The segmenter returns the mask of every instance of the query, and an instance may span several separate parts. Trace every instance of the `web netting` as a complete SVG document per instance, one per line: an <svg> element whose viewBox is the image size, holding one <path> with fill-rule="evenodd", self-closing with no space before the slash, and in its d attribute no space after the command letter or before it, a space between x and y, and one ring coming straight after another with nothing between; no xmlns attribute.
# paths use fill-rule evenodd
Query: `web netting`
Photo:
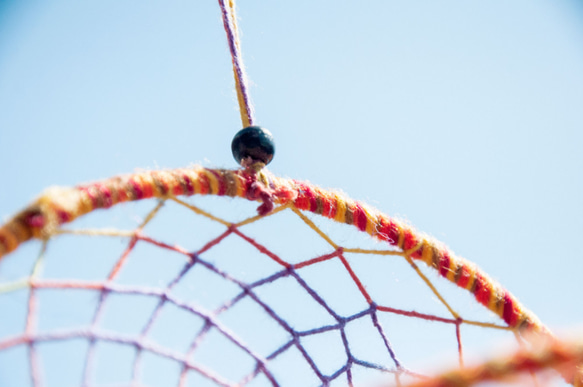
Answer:
<svg viewBox="0 0 583 387"><path fill-rule="evenodd" d="M0 261L0 309L3 315L0 327L0 383L7 386L100 386L369 385L380 382L396 386L420 380L442 368L476 359L476 349L488 348L488 343L506 336L506 345L525 332L551 334L507 292L470 264L412 229L361 204L303 183L265 178L276 206L265 215L256 215L254 201L204 196L183 199L179 195L208 194L257 198L257 181L244 172L195 169L139 174L45 195L0 230L0 243L4 254L34 235L43 241L27 244ZM71 220L98 207L110 209L94 212L67 225ZM148 198L152 199L113 207L116 203Z"/></svg>

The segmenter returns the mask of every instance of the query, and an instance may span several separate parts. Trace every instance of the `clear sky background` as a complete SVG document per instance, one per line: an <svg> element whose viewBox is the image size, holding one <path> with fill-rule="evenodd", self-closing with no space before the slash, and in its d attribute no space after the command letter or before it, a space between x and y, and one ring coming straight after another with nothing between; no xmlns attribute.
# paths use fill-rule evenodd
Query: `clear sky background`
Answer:
<svg viewBox="0 0 583 387"><path fill-rule="evenodd" d="M449 245L456 253L471 260L505 286L555 331L582 330L583 314L579 299L583 292L581 239L583 228L583 3L574 0L458 1L239 1L242 46L258 123L272 130L278 151L269 169L276 174L339 190L392 216L398 216ZM0 192L0 216L6 219L48 186L77 184L142 169L171 168L196 164L232 168L237 167L230 153L230 142L240 125L227 46L217 1L31 1L0 1L0 167L4 185Z"/></svg>

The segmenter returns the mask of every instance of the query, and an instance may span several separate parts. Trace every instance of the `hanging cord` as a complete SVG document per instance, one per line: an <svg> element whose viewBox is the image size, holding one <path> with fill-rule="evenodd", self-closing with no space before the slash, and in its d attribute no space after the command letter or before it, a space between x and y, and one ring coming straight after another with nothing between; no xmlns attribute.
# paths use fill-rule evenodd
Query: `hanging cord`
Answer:
<svg viewBox="0 0 583 387"><path fill-rule="evenodd" d="M224 27L226 32L232 59L234 75L240 112L242 121L243 127L247 127L252 126L254 121L253 112L248 91L247 80L243 64L237 27L237 19L235 9L235 0L218 0L220 5Z"/></svg>
<svg viewBox="0 0 583 387"><path fill-rule="evenodd" d="M254 126L253 112L248 91L247 80L242 59L237 23L235 0L218 0L221 10L224 25L231 54L236 88L243 129L235 136L232 145L233 154L235 158L244 168L246 177L250 188L247 195L249 199L264 202L257 209L259 214L263 216L272 211L274 207L274 192L269 186L269 179L262 170L271 161L275 149L271 134L263 128Z"/></svg>

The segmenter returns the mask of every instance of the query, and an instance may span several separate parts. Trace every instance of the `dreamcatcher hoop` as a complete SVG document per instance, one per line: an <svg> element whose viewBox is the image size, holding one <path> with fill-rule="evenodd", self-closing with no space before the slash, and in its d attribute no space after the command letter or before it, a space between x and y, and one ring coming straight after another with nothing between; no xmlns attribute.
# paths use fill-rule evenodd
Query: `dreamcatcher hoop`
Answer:
<svg viewBox="0 0 583 387"><path fill-rule="evenodd" d="M397 221L379 213L365 205L305 183L276 178L262 173L256 176L245 171L216 170L200 168L194 168L167 172L157 171L116 178L73 189L59 189L48 192L27 209L15 217L0 229L0 257L12 252L22 243L32 238L48 238L58 227L94 210L105 208L128 201L156 198L164 199L182 195L212 195L248 198L255 201L261 194L266 194L264 204L257 210L265 215L272 211L274 203L284 207L290 206L294 209L308 211L355 227L402 250L405 257L413 264L412 259L421 260L451 282L471 292L479 303L485 306L501 318L509 327L524 330L530 333L552 336L550 332L531 312L527 310L507 291L472 264L456 256L445 247ZM360 287L368 302L373 303L364 288ZM259 186L266 187L264 192L259 192ZM332 247L341 248L330 240Z"/></svg>
<svg viewBox="0 0 583 387"><path fill-rule="evenodd" d="M251 170L216 170L197 167L170 171L158 171L139 173L69 189L54 189L41 196L37 201L0 228L0 258L31 238L49 239L54 235L62 233L61 226L97 209L106 209L121 203L154 198L179 201L178 196L209 195L236 197L263 201L258 210L261 214L238 224L223 224L229 229L219 239L212 241L197 253L181 252L197 261L198 254L218 243L227 235L234 233L245 239L282 267L283 272L293 273L305 267L332 259L340 260L370 307L369 313L375 322L376 312L386 312L448 323L455 325L460 361L463 365L462 346L459 327L462 323L487 327L496 325L463 319L449 305L415 264L420 261L436 271L442 277L473 294L477 301L496 314L515 332L535 344L540 344L541 337L552 343L556 340L549 330L530 312L523 307L513 296L474 265L455 255L444 246L409 227L363 204L303 182L277 178L263 171L257 173ZM376 304L344 256L345 252L368 254L397 255L404 257L452 314L452 318L446 319ZM334 252L295 264L290 264L239 232L237 228L266 216L288 209L292 211L334 248ZM370 251L359 249L346 249L336 244L300 211L310 212L353 227L395 247L397 251ZM29 345L32 349L36 343L86 335L92 340L106 338L90 332L38 337L31 324L22 335L0 342L0 351L19 345ZM461 381L470 374L469 380L479 374L501 377L510 372L525 371L525 366L508 367L503 371L502 365L517 364L513 361L485 364L486 371L477 374L470 371L457 376ZM551 348L550 361L535 364L522 354L523 363L529 363L531 370L560 364L562 352L578 360L577 349L556 346ZM70 283L48 282L31 277L24 280L26 285L34 289L84 286ZM107 282L83 285L89 288L104 291L117 289L110 282L125 262L129 249L113 269ZM130 250L138 240L145 240L164 248L173 248L142 235L139 228L131 235ZM191 368L203 373L218 384L227 383L183 359L185 370ZM260 362L252 378L260 372L266 372L272 383L278 384L267 370L267 363ZM563 367L561 371L567 380L573 381L575 370ZM181 203L222 223L225 222L185 203ZM34 302L32 297L29 316L33 316ZM398 372L406 372L399 364L395 357ZM457 373L444 376L445 380L451 380ZM17 287L23 284L13 283L4 287ZM388 350L392 353L390 345L384 337ZM492 369L500 370L498 375ZM143 344L136 342L140 349Z"/></svg>

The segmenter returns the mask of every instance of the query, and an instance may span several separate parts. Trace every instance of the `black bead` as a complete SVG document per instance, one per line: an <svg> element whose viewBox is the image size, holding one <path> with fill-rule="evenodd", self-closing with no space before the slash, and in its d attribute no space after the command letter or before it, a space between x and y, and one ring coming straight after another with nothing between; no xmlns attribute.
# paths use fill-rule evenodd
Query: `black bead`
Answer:
<svg viewBox="0 0 583 387"><path fill-rule="evenodd" d="M246 160L253 162L261 162L267 165L273 158L275 151L275 146L272 134L266 129L256 126L249 126L239 131L233 139L231 146L233 155L236 161L240 164Z"/></svg>

